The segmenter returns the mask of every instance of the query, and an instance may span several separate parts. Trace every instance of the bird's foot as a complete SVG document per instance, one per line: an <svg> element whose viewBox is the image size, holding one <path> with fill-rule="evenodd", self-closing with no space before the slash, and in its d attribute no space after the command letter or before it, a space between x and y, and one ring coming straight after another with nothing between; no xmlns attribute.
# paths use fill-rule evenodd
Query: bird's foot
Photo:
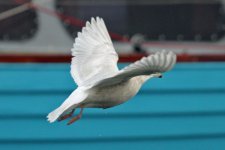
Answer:
<svg viewBox="0 0 225 150"><path fill-rule="evenodd" d="M66 119L71 117L73 114L75 110L74 108L69 114L64 115L58 119L58 121L62 121Z"/></svg>
<svg viewBox="0 0 225 150"><path fill-rule="evenodd" d="M82 116L83 108L81 108L81 110L79 114L71 119L67 124L68 125L70 125L81 118Z"/></svg>

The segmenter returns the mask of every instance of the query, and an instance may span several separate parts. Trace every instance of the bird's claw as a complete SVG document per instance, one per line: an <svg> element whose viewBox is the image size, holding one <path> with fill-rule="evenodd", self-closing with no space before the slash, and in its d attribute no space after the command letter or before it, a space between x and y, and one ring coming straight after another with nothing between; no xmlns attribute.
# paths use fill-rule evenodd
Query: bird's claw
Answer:
<svg viewBox="0 0 225 150"><path fill-rule="evenodd" d="M73 114L75 110L74 108L70 113L63 116L58 119L59 122L71 117Z"/></svg>
<svg viewBox="0 0 225 150"><path fill-rule="evenodd" d="M80 113L76 116L71 119L67 124L68 125L69 125L80 119L82 116L83 108L81 107Z"/></svg>

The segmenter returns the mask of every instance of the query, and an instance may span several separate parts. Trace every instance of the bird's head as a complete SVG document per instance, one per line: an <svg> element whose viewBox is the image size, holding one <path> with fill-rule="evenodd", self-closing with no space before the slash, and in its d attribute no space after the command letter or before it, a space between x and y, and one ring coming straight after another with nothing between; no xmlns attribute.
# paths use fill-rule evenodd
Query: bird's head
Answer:
<svg viewBox="0 0 225 150"><path fill-rule="evenodd" d="M160 78L162 78L163 77L161 73L154 73L156 74L151 74L151 77Z"/></svg>

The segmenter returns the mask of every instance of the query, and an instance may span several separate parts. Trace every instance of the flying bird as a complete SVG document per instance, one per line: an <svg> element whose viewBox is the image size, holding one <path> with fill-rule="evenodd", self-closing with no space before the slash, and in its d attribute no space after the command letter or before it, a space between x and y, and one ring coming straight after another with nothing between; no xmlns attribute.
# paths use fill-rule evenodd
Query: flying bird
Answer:
<svg viewBox="0 0 225 150"><path fill-rule="evenodd" d="M79 32L72 49L71 75L78 86L64 102L56 109L47 115L47 119L51 123L57 120L61 121L68 118L71 118L67 124L69 125L81 118L82 114L84 108L101 108L106 109L124 103L137 94L137 93L145 81L154 77L161 78L163 73L172 69L176 62L176 55L172 51L168 52L165 50L143 58L128 66L121 70L118 69L117 65L118 59L118 55L115 50L112 42L104 22L102 18L97 17L95 18L91 18L91 22L87 21L85 27L82 28L82 32ZM76 108L80 108L80 113L76 116L72 116Z"/></svg>

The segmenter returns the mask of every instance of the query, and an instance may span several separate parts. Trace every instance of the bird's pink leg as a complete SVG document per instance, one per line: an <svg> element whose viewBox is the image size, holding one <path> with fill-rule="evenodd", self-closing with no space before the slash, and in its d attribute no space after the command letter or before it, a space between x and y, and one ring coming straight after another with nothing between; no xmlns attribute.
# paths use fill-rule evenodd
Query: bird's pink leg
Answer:
<svg viewBox="0 0 225 150"><path fill-rule="evenodd" d="M58 119L58 121L62 121L72 116L75 110L74 108L70 113L62 116Z"/></svg>
<svg viewBox="0 0 225 150"><path fill-rule="evenodd" d="M81 107L80 113L76 116L71 119L67 124L68 125L69 125L80 119L82 117L83 107Z"/></svg>

